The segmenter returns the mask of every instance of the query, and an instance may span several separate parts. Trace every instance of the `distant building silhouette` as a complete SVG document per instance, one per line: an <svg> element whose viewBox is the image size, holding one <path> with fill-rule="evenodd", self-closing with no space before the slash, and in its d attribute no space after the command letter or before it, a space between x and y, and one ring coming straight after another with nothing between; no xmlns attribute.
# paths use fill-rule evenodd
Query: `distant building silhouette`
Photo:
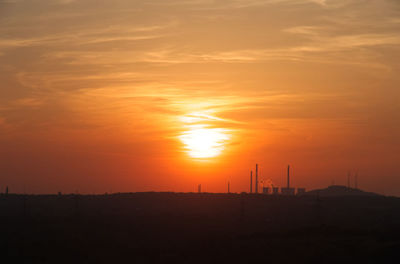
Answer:
<svg viewBox="0 0 400 264"><path fill-rule="evenodd" d="M304 188L298 188L297 191L297 195L301 195L306 193L306 189Z"/></svg>
<svg viewBox="0 0 400 264"><path fill-rule="evenodd" d="M286 188L282 187L281 190L281 194L284 195L294 195L295 193L295 188Z"/></svg>

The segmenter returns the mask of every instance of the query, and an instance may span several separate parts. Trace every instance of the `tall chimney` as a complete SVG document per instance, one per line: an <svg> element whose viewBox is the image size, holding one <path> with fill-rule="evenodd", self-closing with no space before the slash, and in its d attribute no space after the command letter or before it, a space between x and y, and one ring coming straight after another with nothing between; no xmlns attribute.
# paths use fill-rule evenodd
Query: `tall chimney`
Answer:
<svg viewBox="0 0 400 264"><path fill-rule="evenodd" d="M256 164L256 177L255 181L256 179L255 188L255 193L258 193L258 164Z"/></svg>
<svg viewBox="0 0 400 264"><path fill-rule="evenodd" d="M287 187L289 190L290 186L290 165L288 165L287 172Z"/></svg>
<svg viewBox="0 0 400 264"><path fill-rule="evenodd" d="M251 170L250 177L250 193L252 193L252 172Z"/></svg>

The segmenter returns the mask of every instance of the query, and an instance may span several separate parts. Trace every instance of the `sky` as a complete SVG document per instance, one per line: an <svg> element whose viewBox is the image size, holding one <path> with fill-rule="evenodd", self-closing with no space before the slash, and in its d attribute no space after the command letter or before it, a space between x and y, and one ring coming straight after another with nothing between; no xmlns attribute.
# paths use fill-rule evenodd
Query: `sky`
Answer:
<svg viewBox="0 0 400 264"><path fill-rule="evenodd" d="M359 189L400 196L400 170L399 166L400 138L400 2L396 0L161 0L123 0L105 1L83 0L0 0L0 192L8 185L11 192L40 193L86 193L160 191L195 192L199 183L205 192L226 192L229 181L232 192L249 191L249 172L259 163L261 185L285 186L287 164L292 165L292 186L313 189L335 184L346 185L349 172L352 186L357 173Z"/></svg>

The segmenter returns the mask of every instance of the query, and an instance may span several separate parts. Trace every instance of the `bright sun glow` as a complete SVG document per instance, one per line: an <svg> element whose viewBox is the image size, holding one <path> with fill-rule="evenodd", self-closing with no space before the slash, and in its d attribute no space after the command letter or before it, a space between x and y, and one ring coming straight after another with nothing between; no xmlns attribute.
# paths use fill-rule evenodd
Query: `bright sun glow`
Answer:
<svg viewBox="0 0 400 264"><path fill-rule="evenodd" d="M188 131L183 132L183 134L178 138L184 143L189 155L194 158L209 158L214 157L219 155L224 148L224 144L229 138L229 136L224 129L216 128L208 128L204 126L195 126L190 127Z"/></svg>
<svg viewBox="0 0 400 264"><path fill-rule="evenodd" d="M181 117L180 119L184 124L185 131L180 134L179 138L183 143L185 149L190 157L202 159L215 157L221 154L225 147L226 143L230 138L230 129L220 128L220 127L226 120L213 116L211 111L196 111L198 112L193 112Z"/></svg>

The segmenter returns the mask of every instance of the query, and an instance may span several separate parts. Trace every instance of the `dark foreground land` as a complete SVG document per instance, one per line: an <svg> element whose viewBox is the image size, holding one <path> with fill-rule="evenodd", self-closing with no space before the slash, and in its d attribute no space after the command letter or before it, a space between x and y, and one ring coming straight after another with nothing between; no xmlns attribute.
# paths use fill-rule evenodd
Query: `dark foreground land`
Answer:
<svg viewBox="0 0 400 264"><path fill-rule="evenodd" d="M95 196L78 195L46 196L0 195L0 263L171 263L400 263L400 199L387 197L330 197L318 198L314 196L294 197L236 194L133 193Z"/></svg>

